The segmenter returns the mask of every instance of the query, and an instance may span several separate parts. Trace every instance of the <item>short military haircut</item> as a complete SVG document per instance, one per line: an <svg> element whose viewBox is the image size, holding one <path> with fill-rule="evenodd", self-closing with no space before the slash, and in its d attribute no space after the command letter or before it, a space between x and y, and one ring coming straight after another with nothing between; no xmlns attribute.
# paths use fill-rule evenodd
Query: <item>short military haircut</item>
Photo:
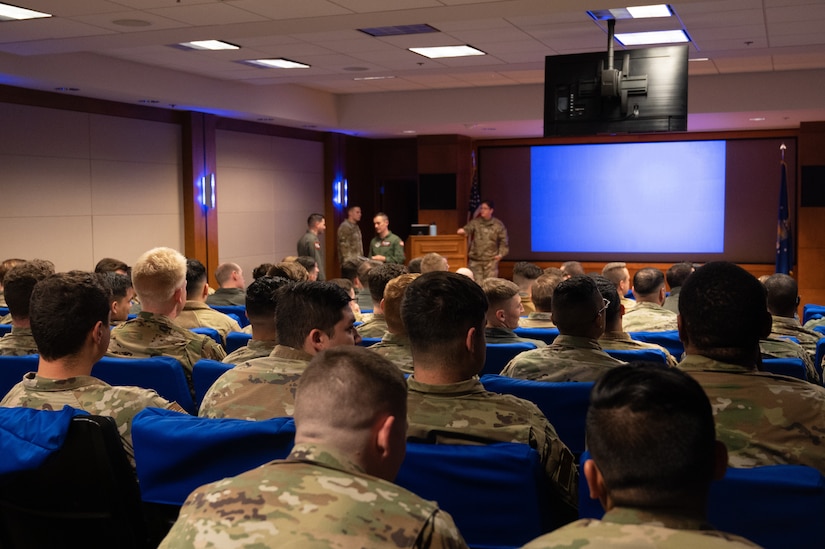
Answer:
<svg viewBox="0 0 825 549"><path fill-rule="evenodd" d="M410 273L403 274L389 281L385 287L383 299L384 301L383 310L388 328L393 332L399 334L405 334L406 332L401 315L401 306L406 289L412 281L419 277L421 273Z"/></svg>
<svg viewBox="0 0 825 549"><path fill-rule="evenodd" d="M521 281L537 280L543 273L542 269L533 263L524 261L518 261L513 268L513 281L518 284Z"/></svg>
<svg viewBox="0 0 825 549"><path fill-rule="evenodd" d="M125 273L129 273L129 266L124 262L117 259L107 257L98 261L94 269L94 272L99 273L122 271Z"/></svg>
<svg viewBox="0 0 825 549"><path fill-rule="evenodd" d="M358 273L360 265L366 262L364 259L351 258L344 261L341 268L342 277L351 281L354 282L357 277L358 279Z"/></svg>
<svg viewBox="0 0 825 549"><path fill-rule="evenodd" d="M742 354L752 355L761 338L766 336L770 326L770 316L767 310L765 288L754 276L735 264L721 261L708 263L698 268L686 281L682 288L679 303L679 311L681 318L681 328L695 347L704 355L714 358L738 357Z"/></svg>
<svg viewBox="0 0 825 549"><path fill-rule="evenodd" d="M545 273L538 277L533 284L531 292L531 299L538 312L550 312L552 305L552 297L556 287L560 284L563 279L563 275L560 271L559 273Z"/></svg>
<svg viewBox="0 0 825 549"><path fill-rule="evenodd" d="M350 298L344 290L337 285L326 282L302 281L282 287L276 297L276 326L280 344L302 350L306 338L313 329L318 329L332 337L335 325L343 318L343 308L349 308Z"/></svg>
<svg viewBox="0 0 825 549"><path fill-rule="evenodd" d="M354 286L352 281L348 279L344 278L334 278L327 281L343 288L348 294L350 291L354 291Z"/></svg>
<svg viewBox="0 0 825 549"><path fill-rule="evenodd" d="M369 272L374 268L383 264L383 263L376 260L369 259L360 263L357 272L357 276L363 287L369 289Z"/></svg>
<svg viewBox="0 0 825 549"><path fill-rule="evenodd" d="M111 272L97 273L102 275L104 281L110 289L112 298L114 300L124 298L127 294L129 288L132 288L132 283L130 277L119 273L109 271Z"/></svg>
<svg viewBox="0 0 825 549"><path fill-rule="evenodd" d="M308 228L312 228L317 224L324 220L324 216L319 213L313 213L308 216L307 220L307 224Z"/></svg>
<svg viewBox="0 0 825 549"><path fill-rule="evenodd" d="M686 280L694 270L693 264L689 262L681 262L673 265L667 270L666 275L667 284L671 289L682 286Z"/></svg>
<svg viewBox="0 0 825 549"><path fill-rule="evenodd" d="M621 282L629 278L629 274L627 270L627 266L625 262L609 262L602 268L602 276L609 280L613 284L618 287Z"/></svg>
<svg viewBox="0 0 825 549"><path fill-rule="evenodd" d="M602 473L606 490L615 505L645 508L678 507L685 497L693 495L706 496L714 474L715 452L715 426L710 402L701 386L687 374L675 368L664 368L660 365L637 363L609 369L596 383L592 391L586 419L586 441L592 458Z"/></svg>
<svg viewBox="0 0 825 549"><path fill-rule="evenodd" d="M345 431L359 431L371 428L378 417L384 414L391 415L404 422L407 410L407 388L402 371L385 358L360 346L339 346L321 352L314 356L298 380L295 397L294 420L299 434L309 427L314 435L317 429L323 434Z"/></svg>
<svg viewBox="0 0 825 549"><path fill-rule="evenodd" d="M598 311L594 297L599 294L595 281L586 276L574 276L559 283L553 294L551 311L554 324L558 327L561 333L569 335L584 335L589 329Z"/></svg>
<svg viewBox="0 0 825 549"><path fill-rule="evenodd" d="M488 303L484 293L479 285L464 275L443 271L436 271L421 275L407 286L401 308L401 315L413 348L413 353L420 351L425 353L442 352L449 359L450 348L459 340L463 342L469 328L476 328L483 332Z"/></svg>
<svg viewBox="0 0 825 549"><path fill-rule="evenodd" d="M30 318L32 334L41 356L49 361L77 354L83 346L87 336L97 322L104 323L104 329L109 329L109 320L111 293L100 274L77 271L56 274L42 280L35 285L31 298L31 313Z"/></svg>
<svg viewBox="0 0 825 549"><path fill-rule="evenodd" d="M252 270L253 279L257 279L267 275L270 268L275 265L271 263L263 263L256 267Z"/></svg>
<svg viewBox="0 0 825 549"><path fill-rule="evenodd" d="M221 287L230 280L233 272L241 272L240 266L235 263L227 262L219 265L216 269L214 275L216 280Z"/></svg>
<svg viewBox="0 0 825 549"><path fill-rule="evenodd" d="M3 261L0 265L0 286L4 283L5 276L8 271L13 267L26 261L25 259L10 258Z"/></svg>
<svg viewBox="0 0 825 549"><path fill-rule="evenodd" d="M562 264L561 269L566 275L573 276L584 276L585 272L583 267L581 263L577 261L568 261Z"/></svg>
<svg viewBox="0 0 825 549"><path fill-rule="evenodd" d="M655 294L663 287L665 282L664 275L661 270L651 267L646 267L639 270L634 274L633 281L633 291L639 296L647 296Z"/></svg>
<svg viewBox="0 0 825 549"><path fill-rule="evenodd" d="M519 288L514 282L501 278L492 278L485 278L482 282L481 287L486 297L490 309L499 308L508 300L519 294Z"/></svg>
<svg viewBox="0 0 825 549"><path fill-rule="evenodd" d="M305 281L309 281L309 275L307 270L301 264L294 261L284 261L272 266L267 274L270 276L286 278L296 282Z"/></svg>
<svg viewBox="0 0 825 549"><path fill-rule="evenodd" d="M485 199L481 201L479 205L486 205L491 209L495 209L495 204L493 200Z"/></svg>
<svg viewBox="0 0 825 549"><path fill-rule="evenodd" d="M379 212L375 214L374 218L382 218L388 222L389 220L388 216L386 213L382 212Z"/></svg>
<svg viewBox="0 0 825 549"><path fill-rule="evenodd" d="M313 258L308 256L299 256L295 258L295 262L303 266L308 273L318 265L317 261Z"/></svg>
<svg viewBox="0 0 825 549"><path fill-rule="evenodd" d="M446 259L438 253L428 253L421 259L420 268L421 272L423 273L440 270L448 270L446 267Z"/></svg>
<svg viewBox="0 0 825 549"><path fill-rule="evenodd" d="M173 297L175 291L185 286L187 267L185 257L176 250L166 247L157 247L146 252L138 258L132 270L132 280L134 288L141 302L156 304L164 303Z"/></svg>
<svg viewBox="0 0 825 549"><path fill-rule="evenodd" d="M360 206L356 205L349 205L346 209L346 213L348 214L354 209L359 208L360 210Z"/></svg>
<svg viewBox="0 0 825 549"><path fill-rule="evenodd" d="M794 278L786 274L781 273L777 273L768 277L764 282L767 294L767 308L771 314L779 316L792 316L798 304L798 284Z"/></svg>
<svg viewBox="0 0 825 549"><path fill-rule="evenodd" d="M423 257L416 257L409 261L407 266L409 273L422 273L422 267Z"/></svg>
<svg viewBox="0 0 825 549"><path fill-rule="evenodd" d="M13 319L24 320L30 317L30 301L34 287L40 281L54 274L55 270L54 264L47 260L34 259L15 265L6 273L4 285L4 294L9 311Z"/></svg>
<svg viewBox="0 0 825 549"><path fill-rule="evenodd" d="M280 277L263 276L256 279L250 284L246 290L245 301L245 306L247 317L251 319L259 319L268 318L274 321L277 302L278 290L292 282L290 280Z"/></svg>
<svg viewBox="0 0 825 549"><path fill-rule="evenodd" d="M374 303L379 303L383 297L384 290L388 282L397 276L408 273L404 265L383 263L369 270L368 276L370 296Z"/></svg>
<svg viewBox="0 0 825 549"><path fill-rule="evenodd" d="M610 323L615 321L619 318L621 303L616 286L610 280L603 276L599 275L592 275L591 277L594 281L602 297L610 302L605 311L605 318L606 322Z"/></svg>
<svg viewBox="0 0 825 549"><path fill-rule="evenodd" d="M200 297L204 284L207 280L207 275L206 268L203 263L196 259L187 259L186 264L186 286L187 298Z"/></svg>

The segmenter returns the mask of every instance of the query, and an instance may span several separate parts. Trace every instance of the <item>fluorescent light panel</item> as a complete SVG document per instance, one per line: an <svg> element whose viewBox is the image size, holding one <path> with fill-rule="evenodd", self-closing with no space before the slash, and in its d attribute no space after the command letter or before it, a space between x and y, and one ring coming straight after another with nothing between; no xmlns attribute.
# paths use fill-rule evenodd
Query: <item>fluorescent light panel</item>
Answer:
<svg viewBox="0 0 825 549"><path fill-rule="evenodd" d="M409 50L420 55L433 59L442 58L473 56L486 55L486 53L482 51L467 45L460 45L458 46L424 47L414 48L409 48Z"/></svg>
<svg viewBox="0 0 825 549"><path fill-rule="evenodd" d="M40 12L6 4L0 3L0 21L21 20L52 17L51 14Z"/></svg>
<svg viewBox="0 0 825 549"><path fill-rule="evenodd" d="M613 19L617 20L622 19L633 19L663 17L669 17L673 14L670 6L666 4L658 4L647 6L631 6L631 7L586 11L592 18L599 21Z"/></svg>
<svg viewBox="0 0 825 549"><path fill-rule="evenodd" d="M413 24L411 25L404 25L368 28L356 29L361 32L369 35L375 37L395 36L404 35L420 34L440 32L439 30L427 24Z"/></svg>
<svg viewBox="0 0 825 549"><path fill-rule="evenodd" d="M690 42L690 39L683 29L675 30L644 32L634 33L615 33L615 39L625 46L632 46L675 43L683 43Z"/></svg>
<svg viewBox="0 0 825 549"><path fill-rule="evenodd" d="M249 60L245 62L267 68L280 68L285 69L306 68L310 68L310 65L297 62L282 58L276 59L265 59Z"/></svg>
<svg viewBox="0 0 825 549"><path fill-rule="evenodd" d="M201 41L196 41L180 43L179 45L190 49L215 51L220 50L236 50L241 48L239 46L218 40L203 40Z"/></svg>

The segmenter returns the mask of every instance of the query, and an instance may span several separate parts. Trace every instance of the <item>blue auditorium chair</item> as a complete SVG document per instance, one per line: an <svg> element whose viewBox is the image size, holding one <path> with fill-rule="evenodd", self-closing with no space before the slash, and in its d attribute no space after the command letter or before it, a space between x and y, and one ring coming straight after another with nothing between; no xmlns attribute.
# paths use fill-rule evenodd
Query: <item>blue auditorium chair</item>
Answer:
<svg viewBox="0 0 825 549"><path fill-rule="evenodd" d="M375 344L380 342L382 338L362 338L360 343L358 344L363 347L368 347Z"/></svg>
<svg viewBox="0 0 825 549"><path fill-rule="evenodd" d="M24 375L29 372L36 372L39 359L39 355L8 356L0 355L0 399L7 394L12 387L21 381Z"/></svg>
<svg viewBox="0 0 825 549"><path fill-rule="evenodd" d="M250 324L246 314L245 306L239 305L210 305L211 308L227 315L237 321L242 328L243 328Z"/></svg>
<svg viewBox="0 0 825 549"><path fill-rule="evenodd" d="M12 328L12 324L0 324L0 337L1 337L11 332Z"/></svg>
<svg viewBox="0 0 825 549"><path fill-rule="evenodd" d="M800 358L762 358L762 364L761 371L793 377L807 381L807 373L804 361Z"/></svg>
<svg viewBox="0 0 825 549"><path fill-rule="evenodd" d="M803 307L803 315L802 322L803 324L814 318L820 318L825 316L825 305L809 304L805 304Z"/></svg>
<svg viewBox="0 0 825 549"><path fill-rule="evenodd" d="M5 316L9 314L9 310L8 307L0 307L0 317Z"/></svg>
<svg viewBox="0 0 825 549"><path fill-rule="evenodd" d="M243 332L229 332L226 337L226 342L225 349L227 354L231 353L240 348L245 347L252 338L252 334L248 334Z"/></svg>
<svg viewBox="0 0 825 549"><path fill-rule="evenodd" d="M543 341L549 345L552 344L555 339L559 334L559 330L556 328L528 328L520 327L513 330L518 336L527 338L536 339Z"/></svg>
<svg viewBox="0 0 825 549"><path fill-rule="evenodd" d="M103 357L94 365L91 375L100 379L111 385L130 386L136 386L155 390L161 396L171 401L175 401L189 413L198 413L195 405L183 367L179 361L171 357L158 356L147 358L135 358Z"/></svg>
<svg viewBox="0 0 825 549"><path fill-rule="evenodd" d="M193 365L192 377L195 394L195 405L199 408L204 396L209 389L220 376L227 371L233 368L235 364L231 364L209 359L201 359Z"/></svg>
<svg viewBox="0 0 825 549"><path fill-rule="evenodd" d="M619 360L626 362L645 362L660 363L667 366L667 356L661 349L649 348L647 349L626 349L622 350L608 349L603 349L607 354Z"/></svg>
<svg viewBox="0 0 825 549"><path fill-rule="evenodd" d="M628 335L633 339L644 342L657 344L665 348L675 357L677 361L680 360L684 352L684 347L681 341L677 330L672 331L652 332L632 332Z"/></svg>
<svg viewBox="0 0 825 549"><path fill-rule="evenodd" d="M487 344L485 364L481 374L499 374L509 361L517 355L525 351L531 350L537 348L534 344L527 342L518 342L514 343L492 344Z"/></svg>
<svg viewBox="0 0 825 549"><path fill-rule="evenodd" d="M816 346L816 349L814 361L815 368L816 368L821 378L823 378L823 361L825 358L825 337L818 339ZM815 331L825 334L825 326L815 328ZM823 384L825 384L825 379L823 379Z"/></svg>
<svg viewBox="0 0 825 549"><path fill-rule="evenodd" d="M221 346L223 346L223 340L220 334L216 329L208 327L197 327L195 328L191 328L190 330L195 333L208 336Z"/></svg>

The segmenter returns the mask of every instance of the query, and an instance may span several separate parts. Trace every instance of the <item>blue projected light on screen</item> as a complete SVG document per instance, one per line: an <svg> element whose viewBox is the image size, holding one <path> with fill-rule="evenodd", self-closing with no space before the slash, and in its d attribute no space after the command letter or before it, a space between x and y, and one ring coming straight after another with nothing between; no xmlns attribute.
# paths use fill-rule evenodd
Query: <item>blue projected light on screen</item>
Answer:
<svg viewBox="0 0 825 549"><path fill-rule="evenodd" d="M699 253L720 253L724 251L725 179L726 145L724 141L691 141L687 142L638 143L595 145L562 145L531 147L532 252Z"/></svg>

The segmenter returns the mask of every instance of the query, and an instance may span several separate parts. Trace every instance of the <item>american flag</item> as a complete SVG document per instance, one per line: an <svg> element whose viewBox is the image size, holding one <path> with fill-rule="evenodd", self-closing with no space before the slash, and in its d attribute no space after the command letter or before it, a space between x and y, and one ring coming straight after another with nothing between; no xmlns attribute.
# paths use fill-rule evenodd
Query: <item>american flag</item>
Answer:
<svg viewBox="0 0 825 549"><path fill-rule="evenodd" d="M776 257L775 271L778 273L790 274L793 268L793 247L792 230L789 218L789 211L786 166L784 159L784 148L783 150L783 160L781 163L781 173L779 205L777 228Z"/></svg>
<svg viewBox="0 0 825 549"><path fill-rule="evenodd" d="M468 209L468 219L472 219L477 215L481 202L480 188L477 169L476 166L475 151L472 154L472 179Z"/></svg>

